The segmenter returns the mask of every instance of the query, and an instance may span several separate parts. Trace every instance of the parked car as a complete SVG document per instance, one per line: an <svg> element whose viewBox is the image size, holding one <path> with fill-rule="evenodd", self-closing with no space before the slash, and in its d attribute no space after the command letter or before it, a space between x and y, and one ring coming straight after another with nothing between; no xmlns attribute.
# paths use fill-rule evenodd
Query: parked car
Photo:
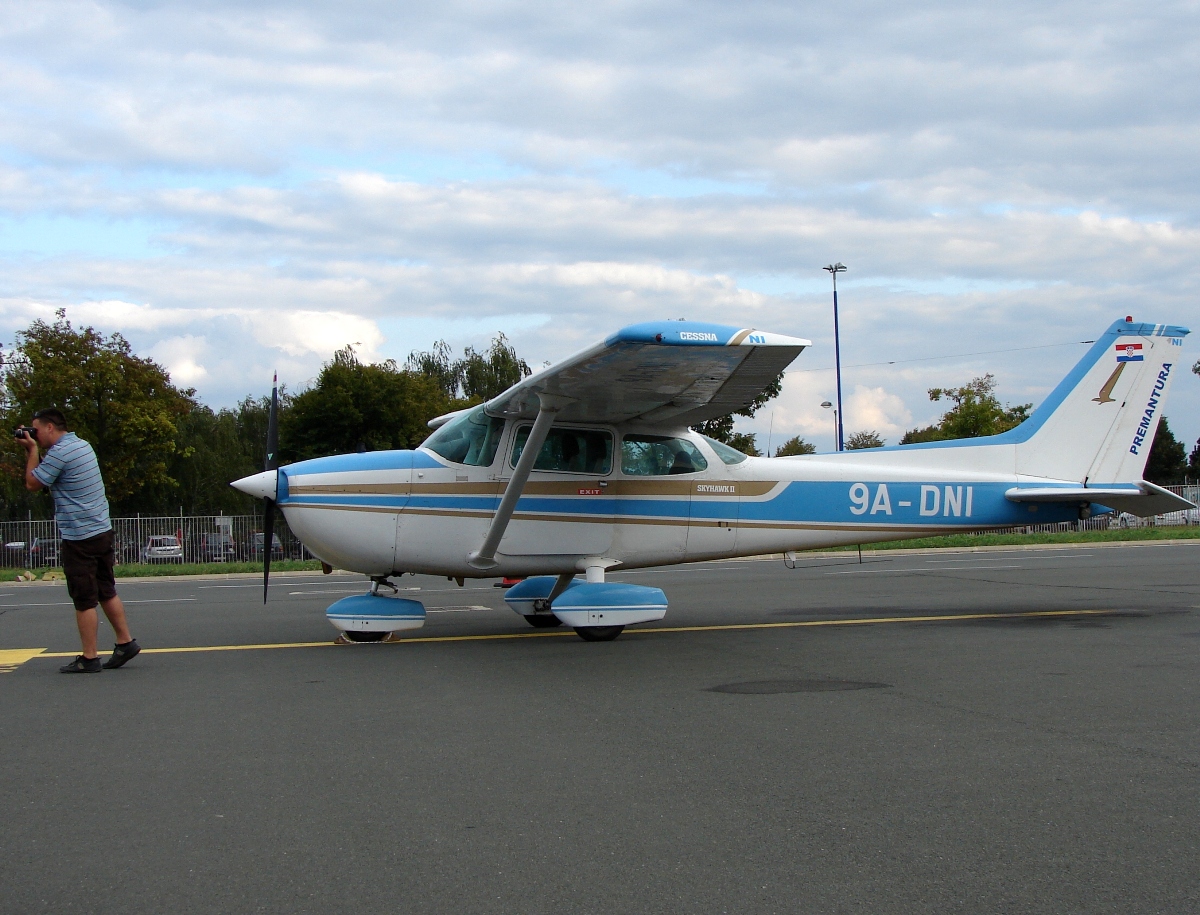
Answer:
<svg viewBox="0 0 1200 915"><path fill-rule="evenodd" d="M34 538L29 549L29 566L57 566L59 563L61 540L45 538Z"/></svg>
<svg viewBox="0 0 1200 915"><path fill-rule="evenodd" d="M14 541L3 544L3 560L5 566L16 567L22 567L26 565L28 556L27 545L26 541Z"/></svg>
<svg viewBox="0 0 1200 915"><path fill-rule="evenodd" d="M1144 526L1148 523L1147 520L1127 512L1119 512L1110 516L1109 521L1109 529L1122 529L1139 528Z"/></svg>
<svg viewBox="0 0 1200 915"><path fill-rule="evenodd" d="M164 562L183 563L183 552L181 542L173 535L157 535L149 537L147 542L141 551L141 561L145 563Z"/></svg>
<svg viewBox="0 0 1200 915"><path fill-rule="evenodd" d="M199 546L199 560L203 562L222 562L235 561L237 557L236 544L230 535L222 533L206 533L201 535Z"/></svg>
<svg viewBox="0 0 1200 915"><path fill-rule="evenodd" d="M264 534L261 532L255 532L250 537L251 558L256 560L262 558L264 539ZM272 534L271 559L281 559L283 556L283 550L281 542L277 534Z"/></svg>
<svg viewBox="0 0 1200 915"><path fill-rule="evenodd" d="M143 548L136 540L122 540L118 539L114 541L114 550L117 563L135 563L141 561L141 552Z"/></svg>

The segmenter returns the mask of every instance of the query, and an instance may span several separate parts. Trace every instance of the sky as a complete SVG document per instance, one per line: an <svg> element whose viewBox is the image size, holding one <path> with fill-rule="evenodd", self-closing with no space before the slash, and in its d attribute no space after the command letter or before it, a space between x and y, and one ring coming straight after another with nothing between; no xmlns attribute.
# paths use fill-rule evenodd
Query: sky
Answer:
<svg viewBox="0 0 1200 915"><path fill-rule="evenodd" d="M676 317L806 336L815 344L791 366L780 398L736 427L775 445L796 434L827 450L833 443L833 322L828 263L846 263L839 285L845 432L875 430L890 443L945 411L926 394L992 372L1002 402L1038 404L1102 331L1118 317L1196 326L1200 228L1200 2L1070 2L948 3L663 2L209 3L13 2L0 5L0 343L63 307L72 323L122 334L215 409L268 391L274 370L293 392L307 387L334 351L350 343L364 360L398 359L443 339L457 352L504 333L533 367L556 361L630 323ZM1188 448L1200 435L1200 376L1179 372L1165 413ZM1190 340L1183 354L1190 366L1200 351Z"/></svg>

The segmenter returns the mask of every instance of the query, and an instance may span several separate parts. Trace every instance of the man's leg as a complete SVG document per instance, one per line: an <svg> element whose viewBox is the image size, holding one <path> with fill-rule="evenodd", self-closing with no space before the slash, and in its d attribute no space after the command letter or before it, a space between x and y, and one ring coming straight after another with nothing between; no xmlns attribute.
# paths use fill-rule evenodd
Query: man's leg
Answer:
<svg viewBox="0 0 1200 915"><path fill-rule="evenodd" d="M125 644L132 640L127 624L123 603L118 594L110 598L101 600L100 605L113 629L118 644ZM95 635L97 623L95 611L92 609L93 647L95 643Z"/></svg>
<svg viewBox="0 0 1200 915"><path fill-rule="evenodd" d="M95 607L76 612L77 624L81 640L82 651L83 657L90 660L98 657L97 642L98 618Z"/></svg>

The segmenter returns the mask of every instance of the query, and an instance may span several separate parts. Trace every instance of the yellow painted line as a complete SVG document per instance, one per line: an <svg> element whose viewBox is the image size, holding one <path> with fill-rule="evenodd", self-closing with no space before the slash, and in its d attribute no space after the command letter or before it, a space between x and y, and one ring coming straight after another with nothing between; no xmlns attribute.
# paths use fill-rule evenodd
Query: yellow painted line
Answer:
<svg viewBox="0 0 1200 915"><path fill-rule="evenodd" d="M334 646L332 640L323 642L302 642L214 646L202 646L163 648L143 648L140 654L169 654L207 652L263 650L270 649L285 649L327 647ZM72 658L78 656L78 651L70 652L43 652L37 656L46 658Z"/></svg>
<svg viewBox="0 0 1200 915"><path fill-rule="evenodd" d="M627 630L632 633L642 633L659 632L664 633L783 628L839 626L917 622L937 622L1056 617L1111 615L1118 611L1107 609L1095 610L1036 611L1030 612L961 614L875 618L863 618L747 624L727 624L704 626L647 628Z"/></svg>
<svg viewBox="0 0 1200 915"><path fill-rule="evenodd" d="M954 614L873 618L861 618L669 627L633 628L626 630L626 635L778 629L916 623L1095 616L1110 615L1119 611L1109 609ZM394 638L385 643L361 643L366 644L402 644L531 639L575 636L572 629L555 631L524 632L446 636L421 636L409 638ZM334 647L335 642L328 641L142 649L142 654L164 654ZM20 664L32 657L53 658L74 658L78 652L45 652L40 649L22 649L8 652L21 657ZM4 663L5 651L0 651L0 664Z"/></svg>
<svg viewBox="0 0 1200 915"><path fill-rule="evenodd" d="M0 673L7 673L11 672L32 658L43 654L44 649L37 648L33 649L0 649Z"/></svg>

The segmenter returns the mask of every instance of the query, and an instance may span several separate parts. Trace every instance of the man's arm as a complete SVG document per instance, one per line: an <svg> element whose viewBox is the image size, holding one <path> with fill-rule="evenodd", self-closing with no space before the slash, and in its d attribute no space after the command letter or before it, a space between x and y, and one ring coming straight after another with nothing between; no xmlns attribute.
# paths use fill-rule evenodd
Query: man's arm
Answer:
<svg viewBox="0 0 1200 915"><path fill-rule="evenodd" d="M25 485L28 490L34 492L44 488L44 484L39 480L33 472L40 464L40 456L37 442L26 433L19 441L26 450L27 454L26 468L24 478Z"/></svg>

